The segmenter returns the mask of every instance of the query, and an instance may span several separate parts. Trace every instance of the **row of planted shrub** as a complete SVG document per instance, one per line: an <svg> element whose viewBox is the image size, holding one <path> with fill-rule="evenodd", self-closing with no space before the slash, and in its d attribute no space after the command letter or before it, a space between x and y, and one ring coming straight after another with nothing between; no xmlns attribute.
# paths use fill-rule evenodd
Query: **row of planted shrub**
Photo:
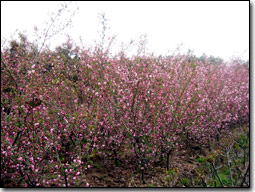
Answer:
<svg viewBox="0 0 255 192"><path fill-rule="evenodd" d="M208 61L202 62L190 55L182 55L167 57L138 57L128 58L123 55L113 58L99 51L91 52L80 50L76 51L77 56L72 59L67 55L51 51L45 51L36 56L32 51L18 45L13 55L9 50L1 50L1 171L1 178L10 178L17 183L22 183L26 186L77 186L81 183L81 179L89 167L89 158L95 151L105 158L113 157L118 161L120 151L132 148L143 174L145 169L154 163L168 158L192 143L203 145L207 144L210 138L219 137L222 133L232 130L226 129L232 124L249 121L249 69L237 63L212 65Z"/></svg>

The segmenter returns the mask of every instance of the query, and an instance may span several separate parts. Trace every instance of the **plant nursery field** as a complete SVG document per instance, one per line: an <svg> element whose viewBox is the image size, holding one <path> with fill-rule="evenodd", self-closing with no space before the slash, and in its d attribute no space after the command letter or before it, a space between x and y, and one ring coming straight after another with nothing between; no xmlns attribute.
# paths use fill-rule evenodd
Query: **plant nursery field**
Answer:
<svg viewBox="0 0 255 192"><path fill-rule="evenodd" d="M99 49L92 51L75 48L70 55L71 45L52 51L45 49L40 53L24 38L22 42L12 41L9 49L1 49L1 184L5 187L249 187L249 115L249 68L237 61L229 63L213 63L208 59L201 60L193 55L177 55L165 57L140 56L129 58L122 54L113 57Z"/></svg>

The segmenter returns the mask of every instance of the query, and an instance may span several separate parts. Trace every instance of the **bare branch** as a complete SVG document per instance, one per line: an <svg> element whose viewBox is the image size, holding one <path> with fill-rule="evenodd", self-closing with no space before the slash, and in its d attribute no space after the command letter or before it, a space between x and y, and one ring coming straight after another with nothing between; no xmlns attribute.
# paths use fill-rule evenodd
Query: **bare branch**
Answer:
<svg viewBox="0 0 255 192"><path fill-rule="evenodd" d="M249 163L248 166L244 175L242 181L240 185L240 187L243 187L243 185L246 179L246 177L249 171L250 165Z"/></svg>
<svg viewBox="0 0 255 192"><path fill-rule="evenodd" d="M224 185L221 179L218 174L218 171L217 171L213 162L210 162L213 168L216 175L220 182L222 186L223 188L224 186Z"/></svg>

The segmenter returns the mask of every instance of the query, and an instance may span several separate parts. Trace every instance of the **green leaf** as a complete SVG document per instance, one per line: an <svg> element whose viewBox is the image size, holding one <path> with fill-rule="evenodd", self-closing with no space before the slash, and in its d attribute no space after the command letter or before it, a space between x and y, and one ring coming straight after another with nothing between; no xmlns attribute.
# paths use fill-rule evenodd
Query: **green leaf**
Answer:
<svg viewBox="0 0 255 192"><path fill-rule="evenodd" d="M206 158L200 157L201 158L197 158L196 161L200 163L204 163L206 160Z"/></svg>
<svg viewBox="0 0 255 192"><path fill-rule="evenodd" d="M169 175L173 175L173 171L172 170L168 170L170 171L167 171L168 176Z"/></svg>
<svg viewBox="0 0 255 192"><path fill-rule="evenodd" d="M13 117L12 116L8 116L7 119L8 122L12 121Z"/></svg>
<svg viewBox="0 0 255 192"><path fill-rule="evenodd" d="M20 127L21 126L21 122L20 121L16 121L18 122L15 122L15 126Z"/></svg>
<svg viewBox="0 0 255 192"><path fill-rule="evenodd" d="M119 160L118 160L115 162L116 166L120 166L120 164L121 164Z"/></svg>

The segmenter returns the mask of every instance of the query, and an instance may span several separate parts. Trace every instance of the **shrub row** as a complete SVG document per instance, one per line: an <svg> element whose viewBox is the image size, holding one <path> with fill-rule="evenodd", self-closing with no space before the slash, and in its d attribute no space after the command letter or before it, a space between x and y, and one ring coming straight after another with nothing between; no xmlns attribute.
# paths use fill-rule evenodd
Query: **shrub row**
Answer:
<svg viewBox="0 0 255 192"><path fill-rule="evenodd" d="M168 57L138 57L128 58L123 55L118 57L111 57L101 51L90 52L77 49L74 58L56 51L45 51L35 56L34 52L24 46L16 45L15 51L1 50L1 150L1 177L11 179L26 186L79 186L83 175L90 166L89 159L96 152L106 158L113 156L117 164L120 150L132 149L144 176L144 169L153 165L153 163L167 159L166 165L169 170L168 158L171 153L176 153L191 144L207 145L210 138L219 137L223 132L231 131L228 127L234 124L249 121L249 69L237 63L211 64L207 59L203 62L190 55L180 55Z"/></svg>

